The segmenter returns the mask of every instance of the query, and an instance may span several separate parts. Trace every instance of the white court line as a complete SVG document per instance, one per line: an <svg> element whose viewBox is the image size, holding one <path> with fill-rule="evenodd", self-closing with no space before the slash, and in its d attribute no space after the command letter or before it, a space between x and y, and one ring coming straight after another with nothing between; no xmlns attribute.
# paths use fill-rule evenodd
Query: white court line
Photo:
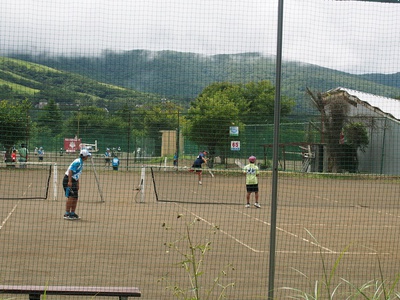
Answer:
<svg viewBox="0 0 400 300"><path fill-rule="evenodd" d="M379 210L379 208L368 207L369 210L375 211L379 214L383 214L387 216L395 217L396 218L400 218L400 216L399 215L395 215L389 212L386 212L382 210ZM329 198L317 196L314 196L315 198L330 201L332 201L336 203L340 203L336 200L332 200ZM356 205L352 204L356 207L358 206Z"/></svg>
<svg viewBox="0 0 400 300"><path fill-rule="evenodd" d="M320 245L308 239L299 236L280 227L276 227L277 230L282 232L293 237L302 241L310 244L320 249L319 251L306 252L292 251L276 251L276 253L289 253L294 254L298 253L311 254L321 253L328 254L333 254L337 255L342 253L342 251L339 252ZM238 243L256 253L262 253L269 252L269 250L260 250L253 248L222 229L219 229L219 231L228 236L234 240ZM233 208L229 208L250 218L267 225L267 226L271 226L271 224L258 218L253 217L248 214ZM365 253L359 252L345 252L344 255L362 255L360 254L368 255L379 255L375 252L369 252ZM181 207L196 217L200 219L205 222L211 226L214 226L214 224L201 217L181 206L176 204ZM378 253L382 255L391 254L389 253ZM190 191L195 194L198 193L193 190ZM326 201L330 199L325 198Z"/></svg>
<svg viewBox="0 0 400 300"><path fill-rule="evenodd" d="M11 216L13 214L21 200L18 201L18 202L7 216L2 222L2 224L0 226L0 230L1 230Z"/></svg>
<svg viewBox="0 0 400 300"><path fill-rule="evenodd" d="M7 216L2 222L0 226L0 230L2 229L8 220L14 212L20 203L21 201L20 199L10 212ZM28 185L28 190L32 185L32 183ZM23 194L24 197L27 193L27 192L26 190Z"/></svg>
<svg viewBox="0 0 400 300"><path fill-rule="evenodd" d="M340 254L343 252L338 252L322 246L310 240L301 237L280 227L276 227L277 230L287 234L303 241L319 248L327 252L309 252L287 251L275 251L278 253L314 253L335 254ZM390 253L364 252L346 252L343 254L348 255L375 255L382 254L380 255L386 254L384 255L390 254ZM265 221L261 220L241 211L231 208L233 210L237 212L264 224L271 226L271 224Z"/></svg>
<svg viewBox="0 0 400 300"><path fill-rule="evenodd" d="M240 240L236 238L227 232L219 228L219 230L218 231L226 235L234 240L238 243L256 253L264 253L269 251L259 250L253 248L248 245ZM176 203L174 203L184 209L191 214L197 218L203 221L209 225L213 227L215 226L214 224L201 217L193 212L183 207Z"/></svg>
<svg viewBox="0 0 400 300"><path fill-rule="evenodd" d="M219 231L223 233L233 239L240 244L244 246L252 251L256 253L261 253L270 252L267 250L259 250L251 247L247 244L236 238L227 232L221 229ZM284 232L288 234L297 238L299 238L328 252L329 253L338 253L332 250L321 246L309 240L300 237L281 228L277 228L277 230ZM236 209L231 208L231 209L248 217L252 218L269 226L270 226L270 223L261 220L257 218L255 218ZM186 210L196 217L202 220L211 226L213 226L213 224L203 218L184 208ZM278 251L277 251L277 253L282 253ZM193 193L197 193L195 192L192 190Z"/></svg>
<svg viewBox="0 0 400 300"><path fill-rule="evenodd" d="M277 227L277 230L282 232L293 237L302 241L310 244L320 249L321 250L309 252L289 251L276 251L277 253L290 254L295 254L299 253L306 254L317 254L321 253L326 254L341 254L342 252L335 251L326 247L324 247L310 240L301 237L297 235L282 228ZM259 250L252 247L220 228L219 227L219 232L223 233L241 245L256 253L262 253L269 252L269 250ZM197 218L203 221L209 225L214 227L216 225L211 222L201 217L200 216L176 203L175 204L184 209L191 214ZM237 212L264 224L270 226L271 224L267 222L254 217L240 211L236 209L230 208ZM375 252L362 253L364 252L345 252L344 255L379 255ZM391 254L389 253L379 253L382 254Z"/></svg>
<svg viewBox="0 0 400 300"><path fill-rule="evenodd" d="M326 251L327 253L336 254L341 252L337 252L326 247L324 247L312 241L301 237L293 233L283 229L284 228L276 227L277 230L287 234L291 236L301 240L304 242L308 243L321 249L322 250ZM236 209L230 208L233 210L237 212L255 220L262 223L268 225L266 226L271 226L271 224L258 218L253 217L246 213L243 213L243 212ZM277 251L277 253L281 253L283 252Z"/></svg>

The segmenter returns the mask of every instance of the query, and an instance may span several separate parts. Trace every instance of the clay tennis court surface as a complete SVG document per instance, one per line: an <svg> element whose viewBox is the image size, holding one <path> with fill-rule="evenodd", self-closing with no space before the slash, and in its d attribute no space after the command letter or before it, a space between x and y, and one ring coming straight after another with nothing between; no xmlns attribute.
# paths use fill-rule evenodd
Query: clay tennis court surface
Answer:
<svg viewBox="0 0 400 300"><path fill-rule="evenodd" d="M151 170L146 167L144 201L140 203L141 194L135 190L141 179L141 169L115 171L97 167L98 186L95 174L90 168L84 171L81 180L80 200L77 211L82 219L78 221L63 221L64 199L61 187L54 196L51 181L48 200L0 200L0 284L23 285L133 286L140 287L143 299L176 299L167 287L175 286L190 290L188 275L179 263L185 258L166 245L188 236L187 225L196 219L194 226L189 226L189 235L194 245L202 245L211 242L202 264L203 275L199 278L204 290L210 288L221 270L227 271L220 284L235 283L226 292L228 299L267 299L271 226L271 173L263 173L260 179L260 201L262 208L245 208L245 195L244 176L214 171L215 178L203 172L203 185L198 185L196 175L184 170L177 172L170 169L154 168L153 173L156 185L153 184ZM350 177L326 178L301 174L283 174L279 179L276 238L275 297L280 300L295 293L281 288L288 287L311 291L315 282L322 279L324 262L329 273L343 250L347 249L335 273L332 285L337 285L343 277L357 286L380 277L379 260L386 279L394 279L399 269L400 212L398 203L399 183L398 178L370 177ZM14 188L29 194L29 177L19 172L18 177L8 179ZM189 253L188 243L184 240L176 244L182 252ZM58 170L57 183L60 187L64 170L62 165ZM211 299L215 299L221 289L217 287ZM27 295L14 296L13 299L27 299ZM48 296L49 299L62 299L58 296ZM64 297L86 299L82 297Z"/></svg>

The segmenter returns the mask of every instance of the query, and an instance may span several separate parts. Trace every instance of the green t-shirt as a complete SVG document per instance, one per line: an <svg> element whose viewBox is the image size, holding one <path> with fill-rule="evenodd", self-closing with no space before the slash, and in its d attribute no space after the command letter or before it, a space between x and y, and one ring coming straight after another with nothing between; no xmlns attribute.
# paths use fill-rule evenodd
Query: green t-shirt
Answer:
<svg viewBox="0 0 400 300"><path fill-rule="evenodd" d="M28 152L27 148L20 148L18 151L20 156L19 161L22 162L26 162L27 160Z"/></svg>
<svg viewBox="0 0 400 300"><path fill-rule="evenodd" d="M259 170L258 166L252 163L250 163L243 168L243 171L246 175L246 185L257 184L258 184L258 180L257 175L259 174Z"/></svg>

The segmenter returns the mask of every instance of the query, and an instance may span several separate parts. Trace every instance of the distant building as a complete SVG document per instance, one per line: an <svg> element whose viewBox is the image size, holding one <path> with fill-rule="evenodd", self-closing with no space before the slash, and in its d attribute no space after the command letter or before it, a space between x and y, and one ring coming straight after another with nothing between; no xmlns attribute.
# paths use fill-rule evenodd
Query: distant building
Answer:
<svg viewBox="0 0 400 300"><path fill-rule="evenodd" d="M328 91L322 94L323 98L334 96L339 94L345 98L350 105L349 117L356 122L363 122L367 127L370 142L365 152L358 151L358 162L359 160L358 170L360 173L394 175L400 175L400 100L380 96L349 89L340 87Z"/></svg>
<svg viewBox="0 0 400 300"><path fill-rule="evenodd" d="M43 109L48 103L47 101L41 101L35 106L39 109Z"/></svg>

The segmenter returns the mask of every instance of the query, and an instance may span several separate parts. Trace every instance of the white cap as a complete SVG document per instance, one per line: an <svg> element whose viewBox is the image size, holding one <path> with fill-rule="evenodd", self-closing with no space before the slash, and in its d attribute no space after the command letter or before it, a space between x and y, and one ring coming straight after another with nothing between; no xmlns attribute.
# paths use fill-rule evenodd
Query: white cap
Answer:
<svg viewBox="0 0 400 300"><path fill-rule="evenodd" d="M83 149L80 151L80 155L83 157L91 156L91 154L87 149Z"/></svg>

